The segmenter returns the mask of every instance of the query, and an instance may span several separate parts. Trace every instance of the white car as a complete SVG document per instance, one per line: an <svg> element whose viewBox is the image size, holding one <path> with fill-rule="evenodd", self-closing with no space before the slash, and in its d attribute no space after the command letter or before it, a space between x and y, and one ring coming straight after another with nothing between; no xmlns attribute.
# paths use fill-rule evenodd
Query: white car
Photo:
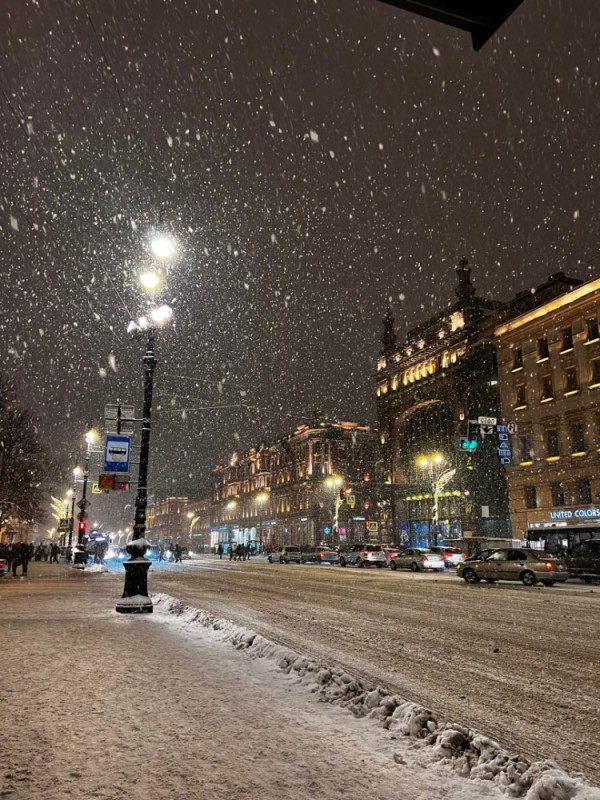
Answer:
<svg viewBox="0 0 600 800"><path fill-rule="evenodd" d="M386 556L381 546L371 544L359 543L351 546L350 548L341 550L339 556L339 565L342 567L349 565L360 567L375 565L380 568L386 566Z"/></svg>
<svg viewBox="0 0 600 800"><path fill-rule="evenodd" d="M440 553L435 553L429 548L409 548L401 551L391 559L389 565L391 570L402 569L409 569L414 572L423 571L432 571L441 572L446 570L444 559Z"/></svg>

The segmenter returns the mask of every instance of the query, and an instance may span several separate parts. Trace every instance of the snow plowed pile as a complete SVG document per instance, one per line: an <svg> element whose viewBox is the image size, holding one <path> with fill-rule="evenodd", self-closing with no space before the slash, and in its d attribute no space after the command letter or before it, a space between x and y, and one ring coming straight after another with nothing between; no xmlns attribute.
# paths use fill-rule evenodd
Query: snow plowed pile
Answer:
<svg viewBox="0 0 600 800"><path fill-rule="evenodd" d="M323 701L344 707L357 717L368 717L388 732L391 738L410 737L422 744L426 761L437 761L446 764L465 778L492 782L509 797L531 800L600 800L600 790L590 786L580 777L571 777L554 762L549 760L533 762L508 753L491 739L461 725L440 721L430 710L391 694L381 687L369 687L345 672L314 661L286 647L280 646L252 631L185 604L167 594L153 595L156 610L177 616L185 625L199 625L212 631L220 641L228 642L238 650L245 650L253 657L270 659L285 673L297 676L299 682ZM395 757L400 763L403 757L398 753Z"/></svg>

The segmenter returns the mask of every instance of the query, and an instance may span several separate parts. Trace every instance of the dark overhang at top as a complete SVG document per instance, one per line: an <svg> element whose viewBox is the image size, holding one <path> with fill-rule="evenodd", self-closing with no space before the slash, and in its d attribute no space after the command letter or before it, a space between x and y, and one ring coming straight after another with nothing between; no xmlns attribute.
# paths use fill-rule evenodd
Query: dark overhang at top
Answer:
<svg viewBox="0 0 600 800"><path fill-rule="evenodd" d="M385 3L396 7L466 31L471 34L474 49L479 50L524 0L379 0Z"/></svg>

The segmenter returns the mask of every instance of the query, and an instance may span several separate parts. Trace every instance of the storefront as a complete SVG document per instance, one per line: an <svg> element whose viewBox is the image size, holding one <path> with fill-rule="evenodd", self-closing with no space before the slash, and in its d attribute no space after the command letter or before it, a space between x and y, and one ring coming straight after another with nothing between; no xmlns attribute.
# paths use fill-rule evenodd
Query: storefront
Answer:
<svg viewBox="0 0 600 800"><path fill-rule="evenodd" d="M540 511L527 518L527 539L531 546L540 548L550 552L565 551L578 542L593 538L600 538L600 507L586 506L583 507L559 508L544 512Z"/></svg>

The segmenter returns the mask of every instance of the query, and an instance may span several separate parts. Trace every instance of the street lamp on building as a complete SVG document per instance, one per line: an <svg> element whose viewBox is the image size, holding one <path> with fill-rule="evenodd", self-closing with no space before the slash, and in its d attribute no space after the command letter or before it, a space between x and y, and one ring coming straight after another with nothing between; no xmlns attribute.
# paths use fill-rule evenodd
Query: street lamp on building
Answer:
<svg viewBox="0 0 600 800"><path fill-rule="evenodd" d="M143 358L144 372L144 387L138 483L135 505L135 516L132 540L126 548L131 558L123 563L125 570L125 583L122 598L116 603L116 611L120 613L152 613L153 605L147 591L147 574L151 562L143 557L148 543L145 538L148 489L148 472L154 373L157 362L154 345L156 332L169 324L173 313L169 306L163 305L151 309L148 315L140 317L137 322L131 321L126 331L133 340L146 340L146 351ZM149 288L148 283L143 281L144 288Z"/></svg>
<svg viewBox="0 0 600 800"><path fill-rule="evenodd" d="M433 499L432 520L432 529L433 535L431 544L437 545L439 533L439 496L442 489L452 478L456 474L456 469L444 469L445 460L442 454L436 452L426 455L417 456L416 463L420 469L428 471L431 485Z"/></svg>
<svg viewBox="0 0 600 800"><path fill-rule="evenodd" d="M255 496L255 501L257 508L257 512L259 517L258 530L258 542L259 552L263 553L263 517L266 504L269 498L269 494L266 492L261 492Z"/></svg>
<svg viewBox="0 0 600 800"><path fill-rule="evenodd" d="M343 493L345 494L343 486L344 481L342 477L338 475L331 475L325 479L324 484L327 489L334 494L334 501L332 509L332 543L337 544L339 537L339 511L344 501Z"/></svg>

